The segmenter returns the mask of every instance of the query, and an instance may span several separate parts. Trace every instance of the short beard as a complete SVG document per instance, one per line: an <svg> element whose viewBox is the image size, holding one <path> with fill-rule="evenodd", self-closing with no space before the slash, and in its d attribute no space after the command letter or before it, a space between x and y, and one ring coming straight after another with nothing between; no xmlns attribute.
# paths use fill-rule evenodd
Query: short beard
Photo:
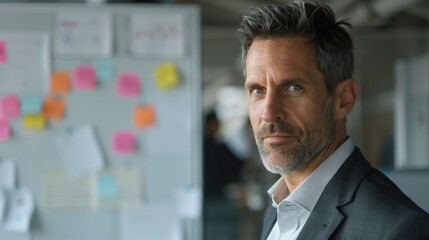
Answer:
<svg viewBox="0 0 429 240"><path fill-rule="evenodd" d="M287 126L277 123L270 123L263 127L255 136L257 145L263 164L268 171L277 174L289 173L311 162L320 151L326 148L332 141L335 135L335 131L333 115L333 104L332 97L329 96L325 105L325 108L322 114L321 119L317 119L308 132L307 136L302 136L298 145L290 148L286 148L282 145L271 145L271 149L265 149L261 141L260 142L262 133L274 133L278 132L283 133L294 133L294 130ZM278 152L284 157L277 162L269 162L268 157L273 150Z"/></svg>

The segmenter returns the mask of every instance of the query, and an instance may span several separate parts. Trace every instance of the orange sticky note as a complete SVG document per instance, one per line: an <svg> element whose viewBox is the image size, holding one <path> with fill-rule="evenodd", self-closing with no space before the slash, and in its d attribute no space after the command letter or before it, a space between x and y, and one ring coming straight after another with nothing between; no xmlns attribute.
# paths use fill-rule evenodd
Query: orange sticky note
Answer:
<svg viewBox="0 0 429 240"><path fill-rule="evenodd" d="M10 138L11 134L11 133L8 121L9 120L5 119L0 118L0 141L6 140Z"/></svg>
<svg viewBox="0 0 429 240"><path fill-rule="evenodd" d="M46 119L56 120L60 120L63 118L65 110L66 103L64 98L57 96L47 96L44 101L43 108L43 114Z"/></svg>
<svg viewBox="0 0 429 240"><path fill-rule="evenodd" d="M168 89L174 87L178 84L179 80L179 76L177 68L175 63L170 61L168 61L163 64L159 65L154 71L154 76L155 74L156 81L158 88L163 89Z"/></svg>
<svg viewBox="0 0 429 240"><path fill-rule="evenodd" d="M27 114L23 116L23 124L26 129L35 130L43 130L45 127L45 117L41 114Z"/></svg>
<svg viewBox="0 0 429 240"><path fill-rule="evenodd" d="M155 110L153 106L149 105L142 105L134 108L134 125L139 128L149 127L154 125L156 120L155 115Z"/></svg>
<svg viewBox="0 0 429 240"><path fill-rule="evenodd" d="M70 80L70 75L68 71L60 70L62 71L56 71L51 74L51 86L50 84L51 89L51 93L57 94L55 93L64 94L70 92L71 87Z"/></svg>

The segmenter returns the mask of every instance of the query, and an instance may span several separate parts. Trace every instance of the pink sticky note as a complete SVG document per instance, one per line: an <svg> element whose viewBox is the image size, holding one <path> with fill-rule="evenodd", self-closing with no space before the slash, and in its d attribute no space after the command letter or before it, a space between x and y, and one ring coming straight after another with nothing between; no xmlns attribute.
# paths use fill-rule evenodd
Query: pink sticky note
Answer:
<svg viewBox="0 0 429 240"><path fill-rule="evenodd" d="M118 131L113 134L112 144L112 148L115 153L120 153L127 154L134 153L136 149L136 138L133 132L127 131Z"/></svg>
<svg viewBox="0 0 429 240"><path fill-rule="evenodd" d="M139 95L140 93L140 78L138 74L130 72L125 72L119 74L117 82L116 91L119 96L131 97L135 97Z"/></svg>
<svg viewBox="0 0 429 240"><path fill-rule="evenodd" d="M0 141L6 140L10 138L11 133L8 121L7 119L0 119Z"/></svg>
<svg viewBox="0 0 429 240"><path fill-rule="evenodd" d="M0 39L0 64L2 64L6 63L7 59L7 49L6 45L7 47L6 41Z"/></svg>
<svg viewBox="0 0 429 240"><path fill-rule="evenodd" d="M81 65L74 68L73 83L74 88L79 89L92 89L96 87L96 71L93 65Z"/></svg>
<svg viewBox="0 0 429 240"><path fill-rule="evenodd" d="M20 113L20 109L19 100L18 96L15 94L10 94L5 96L0 99L0 117L2 117L8 119L19 117Z"/></svg>

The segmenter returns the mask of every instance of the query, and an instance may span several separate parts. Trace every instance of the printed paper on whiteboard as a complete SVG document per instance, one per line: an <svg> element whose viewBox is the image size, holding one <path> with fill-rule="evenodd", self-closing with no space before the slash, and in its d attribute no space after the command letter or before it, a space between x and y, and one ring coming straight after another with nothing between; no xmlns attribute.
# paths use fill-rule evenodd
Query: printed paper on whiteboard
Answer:
<svg viewBox="0 0 429 240"><path fill-rule="evenodd" d="M107 56L111 54L112 42L111 18L109 14L105 13L87 13L65 12L57 14L55 26L54 44L55 54L74 55Z"/></svg>
<svg viewBox="0 0 429 240"><path fill-rule="evenodd" d="M173 13L164 14L156 13L139 13L131 16L131 52L137 55L147 56L148 55L152 56L171 57L180 57L184 55L185 49L185 33L184 29L185 17L183 14Z"/></svg>
<svg viewBox="0 0 429 240"><path fill-rule="evenodd" d="M3 93L9 92L20 93L47 93L49 89L49 77L50 73L48 35L41 33L26 33L0 32L0 42L4 43L3 55L7 56L0 65L0 91Z"/></svg>

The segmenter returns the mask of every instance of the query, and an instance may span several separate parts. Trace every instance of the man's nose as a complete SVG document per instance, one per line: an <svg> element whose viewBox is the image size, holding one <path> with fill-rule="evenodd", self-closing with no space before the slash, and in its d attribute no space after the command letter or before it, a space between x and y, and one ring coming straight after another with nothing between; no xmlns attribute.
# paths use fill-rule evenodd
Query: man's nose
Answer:
<svg viewBox="0 0 429 240"><path fill-rule="evenodd" d="M261 119L266 122L277 122L283 120L285 117L284 113L285 114L284 110L283 101L282 97L278 94L276 93L270 92L266 94L264 108L262 114Z"/></svg>

